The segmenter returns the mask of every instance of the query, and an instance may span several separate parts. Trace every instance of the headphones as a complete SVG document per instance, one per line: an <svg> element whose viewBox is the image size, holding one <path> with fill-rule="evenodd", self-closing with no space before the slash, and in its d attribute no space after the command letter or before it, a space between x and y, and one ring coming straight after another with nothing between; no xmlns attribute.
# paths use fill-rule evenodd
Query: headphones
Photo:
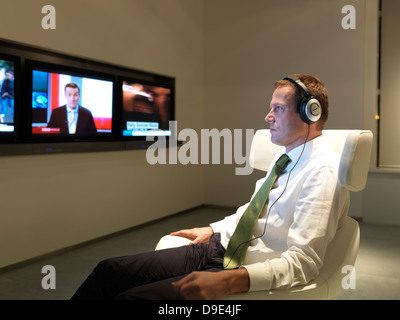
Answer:
<svg viewBox="0 0 400 320"><path fill-rule="evenodd" d="M295 75L291 75L284 78L283 80L287 80L294 84L298 88L304 92L304 96L300 102L299 106L299 110L300 116L303 121L308 124L312 124L316 122L320 119L322 111L321 105L319 101L313 96L302 81Z"/></svg>

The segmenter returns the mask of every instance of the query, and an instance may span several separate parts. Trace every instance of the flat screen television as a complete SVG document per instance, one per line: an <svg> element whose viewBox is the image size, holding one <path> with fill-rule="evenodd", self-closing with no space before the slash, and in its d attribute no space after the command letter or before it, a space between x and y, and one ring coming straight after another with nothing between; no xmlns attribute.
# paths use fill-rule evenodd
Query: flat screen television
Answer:
<svg viewBox="0 0 400 320"><path fill-rule="evenodd" d="M19 80L19 58L12 56L0 54L0 141L6 141L8 137L14 137L16 124L15 117L19 95L17 91Z"/></svg>
<svg viewBox="0 0 400 320"><path fill-rule="evenodd" d="M174 80L162 81L148 81L129 79L122 79L119 84L122 91L122 113L121 117L122 127L122 136L124 140L145 140L149 136L158 136L171 137L171 132L169 126L169 122L174 120Z"/></svg>
<svg viewBox="0 0 400 320"><path fill-rule="evenodd" d="M40 142L44 141L51 142L78 141L107 141L113 138L113 126L115 91L115 83L114 76L100 73L93 70L88 70L34 61L27 61L27 69L30 89L28 99L31 110L31 117L28 125L31 131L31 140Z"/></svg>

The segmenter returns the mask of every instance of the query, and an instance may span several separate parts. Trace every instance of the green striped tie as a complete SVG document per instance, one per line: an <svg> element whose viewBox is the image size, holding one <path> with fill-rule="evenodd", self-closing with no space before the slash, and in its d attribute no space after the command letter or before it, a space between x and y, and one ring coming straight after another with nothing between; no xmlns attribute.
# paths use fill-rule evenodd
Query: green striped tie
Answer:
<svg viewBox="0 0 400 320"><path fill-rule="evenodd" d="M235 269L242 265L250 242L252 238L252 232L264 206L267 201L270 191L276 180L291 159L284 153L276 162L269 175L252 200L243 214L228 244L228 246L224 256L223 264L225 269Z"/></svg>

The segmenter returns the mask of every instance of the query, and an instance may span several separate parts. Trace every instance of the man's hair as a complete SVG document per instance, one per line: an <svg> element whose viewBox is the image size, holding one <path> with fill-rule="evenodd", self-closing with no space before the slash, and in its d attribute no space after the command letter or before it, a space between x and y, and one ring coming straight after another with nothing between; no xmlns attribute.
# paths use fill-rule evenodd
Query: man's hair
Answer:
<svg viewBox="0 0 400 320"><path fill-rule="evenodd" d="M73 82L66 84L64 90L65 92L67 87L68 88L78 89L78 93L80 94L80 89L78 85L79 84L77 84Z"/></svg>
<svg viewBox="0 0 400 320"><path fill-rule="evenodd" d="M321 80L316 77L308 75L304 75L296 74L299 80L301 80L307 88L312 96L313 96L320 102L322 111L321 116L317 124L319 130L323 129L328 119L329 113L329 109L328 92ZM298 107L301 101L305 95L303 91L290 81L286 80L280 80L275 82L275 89L282 86L291 86L295 91L295 102ZM299 112L298 108L295 109Z"/></svg>

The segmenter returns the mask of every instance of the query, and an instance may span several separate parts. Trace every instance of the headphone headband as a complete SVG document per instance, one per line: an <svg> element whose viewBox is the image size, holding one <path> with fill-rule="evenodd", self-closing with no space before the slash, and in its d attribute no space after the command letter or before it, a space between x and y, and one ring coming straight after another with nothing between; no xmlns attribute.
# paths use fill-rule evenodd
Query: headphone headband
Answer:
<svg viewBox="0 0 400 320"><path fill-rule="evenodd" d="M297 87L298 87L303 91L306 96L311 96L311 95L308 89L302 81L295 75L291 75L286 77L282 80L287 80L293 83Z"/></svg>

